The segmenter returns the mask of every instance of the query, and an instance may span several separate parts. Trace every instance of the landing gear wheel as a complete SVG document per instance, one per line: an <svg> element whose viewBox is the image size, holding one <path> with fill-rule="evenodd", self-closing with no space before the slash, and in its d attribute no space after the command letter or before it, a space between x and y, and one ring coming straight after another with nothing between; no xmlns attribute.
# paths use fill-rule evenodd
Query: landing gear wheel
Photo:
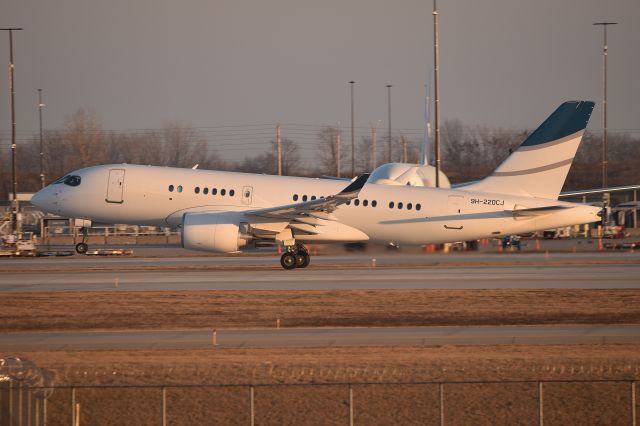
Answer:
<svg viewBox="0 0 640 426"><path fill-rule="evenodd" d="M82 242L83 243L78 243L75 247L77 253L80 254L86 254L88 250L88 246L87 244Z"/></svg>
<svg viewBox="0 0 640 426"><path fill-rule="evenodd" d="M280 263L284 269L289 270L295 269L297 265L297 258L295 254L291 252L285 252L281 257Z"/></svg>
<svg viewBox="0 0 640 426"><path fill-rule="evenodd" d="M308 266L310 262L310 257L308 253L304 252L300 252L296 253L296 267L299 268L304 268Z"/></svg>

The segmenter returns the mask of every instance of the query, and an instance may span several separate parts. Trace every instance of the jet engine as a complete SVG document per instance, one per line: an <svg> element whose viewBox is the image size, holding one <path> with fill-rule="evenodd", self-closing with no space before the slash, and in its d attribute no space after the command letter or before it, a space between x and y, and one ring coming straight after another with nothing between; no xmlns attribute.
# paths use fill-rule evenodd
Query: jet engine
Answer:
<svg viewBox="0 0 640 426"><path fill-rule="evenodd" d="M243 220L243 213L229 212L222 213L187 213L182 216L181 241L182 247L186 249L204 251L224 253L238 252L239 248L245 245L253 238L250 235L242 231L249 227Z"/></svg>

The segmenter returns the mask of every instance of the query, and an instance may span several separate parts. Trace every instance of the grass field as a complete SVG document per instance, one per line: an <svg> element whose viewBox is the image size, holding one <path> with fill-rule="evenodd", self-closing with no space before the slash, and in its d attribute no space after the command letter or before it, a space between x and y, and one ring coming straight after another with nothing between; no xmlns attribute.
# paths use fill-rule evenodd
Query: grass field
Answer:
<svg viewBox="0 0 640 426"><path fill-rule="evenodd" d="M615 324L640 322L640 290L602 290L560 289L545 290L525 289L474 290L398 290L284 291L258 291L126 292L4 293L0 299L0 331L81 330L179 328L215 328L274 327L278 317L283 327L365 326L496 325L542 324Z"/></svg>

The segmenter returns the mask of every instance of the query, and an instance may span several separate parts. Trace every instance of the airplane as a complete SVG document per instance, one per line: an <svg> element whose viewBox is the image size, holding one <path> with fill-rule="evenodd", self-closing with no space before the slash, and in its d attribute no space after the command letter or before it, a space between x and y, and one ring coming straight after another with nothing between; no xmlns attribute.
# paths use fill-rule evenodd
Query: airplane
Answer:
<svg viewBox="0 0 640 426"><path fill-rule="evenodd" d="M600 221L601 208L557 200L595 104L589 101L569 101L561 104L492 174L481 180L453 188L436 188L368 183L369 175L361 175L345 186L345 182L338 180L241 173L125 164L98 165L71 172L36 193L30 201L43 211L75 219L76 226L89 227L96 222L156 226L178 226L181 230L181 245L185 249L224 253L236 252L249 243L276 242L287 248L279 260L284 269L306 268L311 260L304 243L373 242L425 245L496 237ZM88 247L85 238L75 249L84 254Z"/></svg>

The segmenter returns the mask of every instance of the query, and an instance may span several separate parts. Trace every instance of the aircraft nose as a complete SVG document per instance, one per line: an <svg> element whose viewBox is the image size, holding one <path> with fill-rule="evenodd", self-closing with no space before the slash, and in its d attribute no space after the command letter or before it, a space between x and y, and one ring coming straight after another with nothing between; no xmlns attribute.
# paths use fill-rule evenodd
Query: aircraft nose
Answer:
<svg viewBox="0 0 640 426"><path fill-rule="evenodd" d="M31 204L37 207L43 211L52 211L53 207L55 196L49 188L44 188L39 191L32 196L31 200Z"/></svg>

